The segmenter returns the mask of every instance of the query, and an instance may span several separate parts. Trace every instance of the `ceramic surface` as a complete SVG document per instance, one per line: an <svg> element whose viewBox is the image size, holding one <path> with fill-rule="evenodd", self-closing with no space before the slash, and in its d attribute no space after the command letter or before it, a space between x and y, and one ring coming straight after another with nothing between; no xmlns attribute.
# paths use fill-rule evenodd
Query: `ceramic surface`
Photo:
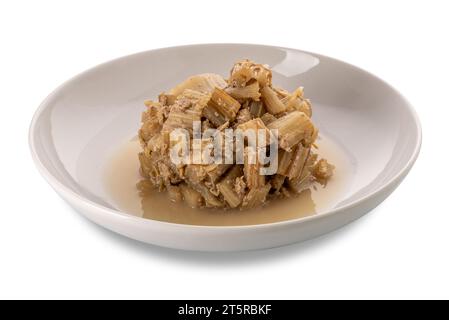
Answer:
<svg viewBox="0 0 449 320"><path fill-rule="evenodd" d="M34 116L30 130L30 144L33 157L40 172L56 191L79 212L96 223L130 238L157 245L188 250L227 251L257 249L279 246L309 239L338 228L358 218L378 205L397 187L410 170L418 155L421 142L421 131L419 121L411 106L398 92L378 78L358 68L337 60L317 54L279 47L239 44L213 44L176 47L148 51L128 56L100 65L77 76L56 89L41 105ZM101 173L114 147L135 136L140 124L140 115L144 107L142 102L175 85L190 75L211 72L227 75L233 63L241 58L248 58L272 66L274 83L289 90L304 85L306 94L313 102L313 118L319 129L343 149L354 173L351 185L332 210L310 217L262 225L230 227L198 226L175 224L139 218L118 210L104 188Z"/></svg>

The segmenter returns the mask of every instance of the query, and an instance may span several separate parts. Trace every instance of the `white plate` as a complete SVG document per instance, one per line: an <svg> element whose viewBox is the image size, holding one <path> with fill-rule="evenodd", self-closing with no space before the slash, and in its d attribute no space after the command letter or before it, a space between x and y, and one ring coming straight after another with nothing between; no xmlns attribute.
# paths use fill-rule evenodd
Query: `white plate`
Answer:
<svg viewBox="0 0 449 320"><path fill-rule="evenodd" d="M44 101L35 114L30 130L30 144L33 157L39 170L55 190L78 211L96 223L128 237L156 245L189 250L222 251L246 250L275 247L309 239L338 228L358 218L378 205L396 188L410 170L418 155L421 142L421 130L418 118L409 103L395 90L377 77L348 64L317 54L279 47L239 44L206 44L159 49L127 56L98 66L79 75L59 87ZM100 176L113 147L135 135L139 126L142 101L172 87L190 75L211 72L227 75L233 63L241 58L249 58L273 67L275 84L290 90L300 85L305 87L307 97L312 99L314 110L313 118L320 130L338 144L345 153L352 171L351 183L331 210L303 218L267 224L240 226L201 226L177 224L141 218L118 210L108 195Z"/></svg>

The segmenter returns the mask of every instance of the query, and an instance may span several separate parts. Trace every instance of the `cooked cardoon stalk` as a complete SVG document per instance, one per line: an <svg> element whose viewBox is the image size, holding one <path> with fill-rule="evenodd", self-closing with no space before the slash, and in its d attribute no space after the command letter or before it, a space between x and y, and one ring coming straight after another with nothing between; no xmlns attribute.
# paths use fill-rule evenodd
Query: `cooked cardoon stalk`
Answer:
<svg viewBox="0 0 449 320"><path fill-rule="evenodd" d="M309 155L310 151L310 147L305 147L300 143L299 143L294 152L291 163L288 169L287 175L289 179L293 179L301 175L302 172L306 161Z"/></svg>
<svg viewBox="0 0 449 320"><path fill-rule="evenodd" d="M241 130L242 130L242 132L246 134L250 134L254 135L255 139L256 139L257 147L264 147L270 144L271 140L269 139L273 139L270 131L263 122L260 118L256 118L239 125L237 128ZM259 141L259 134L262 136L265 141Z"/></svg>
<svg viewBox="0 0 449 320"><path fill-rule="evenodd" d="M314 166L312 170L313 175L317 178L318 181L327 181L332 175L335 167L327 162L328 161L324 159L320 159Z"/></svg>
<svg viewBox="0 0 449 320"><path fill-rule="evenodd" d="M258 82L260 86L271 86L272 74L270 70L267 65L257 64L251 61L246 59L238 62L234 64L229 81L229 82L232 87L242 87L246 85L250 80L254 79Z"/></svg>
<svg viewBox="0 0 449 320"><path fill-rule="evenodd" d="M212 92L212 95L208 105L216 108L217 110L228 118L228 120L234 120L241 106L239 102L232 97L223 90L218 88L214 88L216 89Z"/></svg>
<svg viewBox="0 0 449 320"><path fill-rule="evenodd" d="M185 110L181 109L177 109L172 108L172 110L169 115L162 128L162 132L170 133L173 129L181 128L191 130L193 129L193 122L201 120L201 112L197 110L193 109L189 109Z"/></svg>
<svg viewBox="0 0 449 320"><path fill-rule="evenodd" d="M231 95L234 98L239 100L244 99L251 99L254 101L259 101L261 95L259 91L260 87L259 88L259 82L255 81L254 82L243 87L229 87L224 90Z"/></svg>
<svg viewBox="0 0 449 320"><path fill-rule="evenodd" d="M312 115L312 108L311 103L309 99L303 99L298 106L295 106L296 110L303 112L309 117L313 116Z"/></svg>
<svg viewBox="0 0 449 320"><path fill-rule="evenodd" d="M239 177L238 176L235 180L234 187L235 192L239 195L239 197L243 198L246 193L246 188L247 188L245 180L243 175Z"/></svg>
<svg viewBox="0 0 449 320"><path fill-rule="evenodd" d="M312 144L316 136L315 132L316 130L310 119L307 115L298 111L294 111L268 124L267 127L270 129L278 130L279 144L281 148L287 151L292 150L292 147L297 144L303 139L305 144Z"/></svg>
<svg viewBox="0 0 449 320"><path fill-rule="evenodd" d="M268 112L274 115L281 113L286 111L286 107L282 102L276 93L273 89L267 86L266 86L261 89L261 91L262 99L265 105Z"/></svg>
<svg viewBox="0 0 449 320"><path fill-rule="evenodd" d="M300 176L301 179L310 173L311 174L312 174L313 168L316 163L318 159L318 155L316 153L310 152L308 155L308 156L304 165L304 167Z"/></svg>
<svg viewBox="0 0 449 320"><path fill-rule="evenodd" d="M185 169L184 175L185 174L186 179L194 184L198 184L205 180L207 173L205 169L206 165L196 164L188 164Z"/></svg>
<svg viewBox="0 0 449 320"><path fill-rule="evenodd" d="M281 175L286 176L288 175L288 171L291 164L294 152L292 151L289 152L281 149L279 150L278 151L278 168L277 173Z"/></svg>
<svg viewBox="0 0 449 320"><path fill-rule="evenodd" d="M293 191L298 194L310 187L313 182L313 178L312 174L308 171L307 172L304 176L295 178L295 179L290 180L289 178L288 183L289 189Z"/></svg>
<svg viewBox="0 0 449 320"><path fill-rule="evenodd" d="M250 113L253 118L259 118L264 115L266 111L262 101L252 101L249 106L250 110Z"/></svg>
<svg viewBox="0 0 449 320"><path fill-rule="evenodd" d="M315 178L312 173L313 166L316 162L318 155L311 152L309 152L302 171L300 175L292 179L288 179L288 185L290 189L297 193L299 193L306 189L310 187L310 185L314 182Z"/></svg>
<svg viewBox="0 0 449 320"><path fill-rule="evenodd" d="M241 197L235 190L235 184L236 178L242 175L242 169L240 165L235 165L225 176L217 185L217 187L224 199L232 209L238 207L242 201Z"/></svg>
<svg viewBox="0 0 449 320"><path fill-rule="evenodd" d="M224 205L211 191L205 184L201 183L192 183L188 181L187 182L188 184L191 188L200 193L204 200L207 207L223 207Z"/></svg>
<svg viewBox="0 0 449 320"><path fill-rule="evenodd" d="M143 124L139 131L139 135L140 141L144 144L149 140L150 140L152 136L160 131L164 122L165 118L165 107L163 107L161 103L148 100L145 103L146 107L147 105L147 110L142 113L141 120Z"/></svg>
<svg viewBox="0 0 449 320"><path fill-rule="evenodd" d="M203 109L203 111L202 115L210 121L214 126L219 127L223 125L227 122L227 120L225 116L221 114L213 108L209 107L207 107Z"/></svg>
<svg viewBox="0 0 449 320"><path fill-rule="evenodd" d="M145 146L148 141L153 137L153 135L160 131L162 127L157 121L149 120L143 123L138 133L139 139L142 145Z"/></svg>
<svg viewBox="0 0 449 320"><path fill-rule="evenodd" d="M180 186L180 190L183 198L187 205L192 208L198 208L202 206L204 201L200 193L191 188L187 185L187 184L183 183Z"/></svg>
<svg viewBox="0 0 449 320"><path fill-rule="evenodd" d="M245 108L241 108L237 114L236 118L234 122L234 127L244 123L251 120L252 118L251 114L248 108L247 107Z"/></svg>
<svg viewBox="0 0 449 320"><path fill-rule="evenodd" d="M170 112L167 119L162 127L162 131L169 133L174 129L182 128L192 130L194 121L200 121L201 119L202 110L210 99L210 95L188 89L178 96L174 105L170 107Z"/></svg>
<svg viewBox="0 0 449 320"><path fill-rule="evenodd" d="M294 98L284 101L284 99L283 98L283 102L286 106L287 113L288 112L295 111L299 111L304 113L309 117L311 117L312 113L311 105L310 100L306 99L303 100L298 98Z"/></svg>
<svg viewBox="0 0 449 320"><path fill-rule="evenodd" d="M156 157L149 157L144 153L139 153L140 170L142 177L149 179L154 186L158 188L159 192L163 190L165 186L165 182L167 181L168 177L164 177L161 172L157 162L158 158Z"/></svg>
<svg viewBox="0 0 449 320"><path fill-rule="evenodd" d="M242 204L242 208L243 208L247 209L256 207L262 205L265 201L269 191L270 191L271 187L271 186L268 182L267 184L258 188L254 188L250 190L246 196L244 198Z"/></svg>
<svg viewBox="0 0 449 320"><path fill-rule="evenodd" d="M231 164L210 164L205 167L205 170L208 178L210 182L215 183L229 168L233 165Z"/></svg>
<svg viewBox="0 0 449 320"><path fill-rule="evenodd" d="M144 152L140 152L138 155L139 160L140 164L140 172L143 177L148 178L153 178L151 177L158 174L155 170L151 161L151 158L145 156Z"/></svg>
<svg viewBox="0 0 449 320"><path fill-rule="evenodd" d="M216 74L206 73L207 74L202 74L190 77L186 80L169 91L168 94L172 96L176 97L181 94L187 89L188 89L204 93L210 93L216 88L225 88L227 85L226 81L224 80L222 76Z"/></svg>
<svg viewBox="0 0 449 320"><path fill-rule="evenodd" d="M163 92L158 97L159 102L163 105L169 106L174 104L176 100L176 96L172 94L170 94Z"/></svg>
<svg viewBox="0 0 449 320"><path fill-rule="evenodd" d="M212 123L217 127L223 125L225 122L234 120L241 106L240 103L223 90L218 88L215 88L206 107L203 110L203 115Z"/></svg>
<svg viewBox="0 0 449 320"><path fill-rule="evenodd" d="M201 183L206 180L212 183L214 183L233 165L229 164L212 164L208 165L196 164L190 164L185 167L184 174L185 178L192 182L196 184Z"/></svg>
<svg viewBox="0 0 449 320"><path fill-rule="evenodd" d="M149 154L154 153L161 154L159 155L164 155L166 154L168 150L169 140L169 135L165 133L158 133L151 137L151 138L147 143L146 145L145 152Z"/></svg>
<svg viewBox="0 0 449 320"><path fill-rule="evenodd" d="M261 129L268 130L267 128L263 122L260 118L255 118L239 125L238 128L239 129L243 131L250 130L256 130Z"/></svg>
<svg viewBox="0 0 449 320"><path fill-rule="evenodd" d="M257 152L258 149L254 149L246 146L244 153L245 153L244 162L244 174L246 181L246 183L249 189L258 188L265 185L265 176L260 174L260 169L262 165L259 160Z"/></svg>
<svg viewBox="0 0 449 320"><path fill-rule="evenodd" d="M266 113L264 114L260 117L262 121L263 121L265 125L267 125L272 122L276 120L277 120L277 118L271 114L270 113Z"/></svg>
<svg viewBox="0 0 449 320"><path fill-rule="evenodd" d="M304 99L304 94L303 87L299 87L291 94L289 94L285 96L281 99L282 103L286 106L286 110L287 112L296 111L304 112L309 118L312 116L312 110L310 100L306 99Z"/></svg>
<svg viewBox="0 0 449 320"><path fill-rule="evenodd" d="M287 90L277 87L272 87L273 89L276 93L280 99L282 99L290 95L290 94Z"/></svg>

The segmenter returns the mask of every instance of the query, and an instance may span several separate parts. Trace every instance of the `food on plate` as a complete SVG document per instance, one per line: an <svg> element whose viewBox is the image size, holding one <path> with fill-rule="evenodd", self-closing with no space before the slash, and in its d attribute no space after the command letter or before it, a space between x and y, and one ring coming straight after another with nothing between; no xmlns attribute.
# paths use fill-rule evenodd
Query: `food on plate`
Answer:
<svg viewBox="0 0 449 320"><path fill-rule="evenodd" d="M143 151L139 153L141 176L161 192L167 192L170 201L183 202L190 207L234 208L244 209L261 206L274 199L292 197L318 183L325 185L332 176L334 168L326 159L319 159L316 151L318 130L312 121L312 108L310 100L306 99L302 87L290 92L273 85L271 71L268 66L244 59L234 65L227 80L216 74L202 74L193 76L166 92L162 92L156 100L145 100L146 110L142 115L142 124L138 134ZM173 140L174 132L181 133ZM175 155L181 161L173 161Z"/></svg>

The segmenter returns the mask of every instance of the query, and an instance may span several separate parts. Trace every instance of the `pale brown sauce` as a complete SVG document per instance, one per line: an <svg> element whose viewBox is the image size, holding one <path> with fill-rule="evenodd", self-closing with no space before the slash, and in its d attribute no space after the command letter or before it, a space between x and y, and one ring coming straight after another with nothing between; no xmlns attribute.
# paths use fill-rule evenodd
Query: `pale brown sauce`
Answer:
<svg viewBox="0 0 449 320"><path fill-rule="evenodd" d="M169 200L166 193L156 191L143 194L135 186L141 179L139 172L139 162L137 156L141 149L138 141L134 139L121 146L112 157L106 167L105 176L106 189L116 207L125 212L144 218L175 223L197 225L221 226L262 224L294 219L318 214L331 209L342 199L347 188L349 179L351 175L348 160L338 147L329 140L322 137L318 142L319 148L318 153L336 166L335 174L324 188L318 184L293 198L273 200L262 207L248 210L193 209L182 203L174 203Z"/></svg>

